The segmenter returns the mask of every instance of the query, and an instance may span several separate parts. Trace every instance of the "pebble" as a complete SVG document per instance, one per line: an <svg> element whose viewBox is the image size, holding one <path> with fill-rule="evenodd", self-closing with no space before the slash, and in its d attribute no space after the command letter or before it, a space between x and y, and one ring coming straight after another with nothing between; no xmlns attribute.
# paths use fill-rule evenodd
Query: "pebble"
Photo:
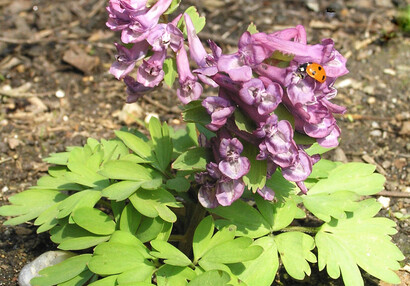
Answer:
<svg viewBox="0 0 410 286"><path fill-rule="evenodd" d="M374 120L371 124L372 129L380 129L380 126L378 122L375 121Z"/></svg>
<svg viewBox="0 0 410 286"><path fill-rule="evenodd" d="M377 200L382 206L385 210L386 209L388 208L390 204L390 200L392 200L388 197L380 196Z"/></svg>
<svg viewBox="0 0 410 286"><path fill-rule="evenodd" d="M367 99L367 103L371 105L375 103L376 102L376 98L374 97L370 97Z"/></svg>
<svg viewBox="0 0 410 286"><path fill-rule="evenodd" d="M38 276L39 271L47 267L52 266L61 262L75 255L75 254L70 252L64 251L49 251L42 254L33 261L25 265L21 271L18 278L18 282L20 286L31 286L30 281L34 277Z"/></svg>
<svg viewBox="0 0 410 286"><path fill-rule="evenodd" d="M65 97L65 92L63 90L59 89L60 90L57 90L55 94L57 98L61 98Z"/></svg>
<svg viewBox="0 0 410 286"><path fill-rule="evenodd" d="M378 137L382 136L382 132L379 130L374 130L370 132L370 135L374 137Z"/></svg>
<svg viewBox="0 0 410 286"><path fill-rule="evenodd" d="M2 193L6 193L8 190L9 192L9 190L8 186L4 186L1 190Z"/></svg>
<svg viewBox="0 0 410 286"><path fill-rule="evenodd" d="M390 168L392 164L391 163L390 161L386 160L382 162L382 166L385 170L386 169Z"/></svg>

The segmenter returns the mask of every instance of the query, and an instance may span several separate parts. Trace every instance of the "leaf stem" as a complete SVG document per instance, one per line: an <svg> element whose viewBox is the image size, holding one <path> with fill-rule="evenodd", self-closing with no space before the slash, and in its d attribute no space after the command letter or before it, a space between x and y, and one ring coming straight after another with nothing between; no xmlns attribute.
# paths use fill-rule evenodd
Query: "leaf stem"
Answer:
<svg viewBox="0 0 410 286"><path fill-rule="evenodd" d="M320 227L312 227L294 226L289 226L285 228L280 230L280 231L285 232L298 231L306 233L315 234L319 231Z"/></svg>

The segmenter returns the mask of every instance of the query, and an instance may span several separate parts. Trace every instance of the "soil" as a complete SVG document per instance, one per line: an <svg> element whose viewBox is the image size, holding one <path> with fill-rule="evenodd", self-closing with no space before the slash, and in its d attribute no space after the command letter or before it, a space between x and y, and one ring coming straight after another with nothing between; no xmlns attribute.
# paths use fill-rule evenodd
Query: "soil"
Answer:
<svg viewBox="0 0 410 286"><path fill-rule="evenodd" d="M113 138L113 131L125 125L139 128L149 114L157 114L171 125L182 124L175 92L165 87L130 105L125 105L125 87L107 72L116 54L113 44L120 36L106 28L105 1L92 0L66 1L34 0L0 0L0 205L6 205L9 197L30 187L47 171L47 164L41 161L51 153L63 151L68 146L84 144L87 138ZM229 0L184 1L183 8L194 4L207 19L207 25L200 37L214 39L228 53L234 50L237 41L250 22L254 22L260 31L268 32L300 24L306 27L309 43L316 43L324 38L333 37L337 49L348 58L349 74L337 81L338 93L335 102L348 107L348 113L338 119L342 132L341 146L330 154L334 159L344 161L360 161L375 164L378 172L386 176L385 191L375 197L386 203L381 214L396 221L398 233L392 238L407 257L398 273L404 285L410 285L408 259L410 251L409 220L399 218L397 213L408 214L410 205L409 162L410 108L410 38L394 24L399 8L409 5L409 1L392 0L328 1L315 0L273 1ZM25 264L40 254L55 247L46 234L36 235L34 226L28 223L13 227L3 225L5 218L0 216L0 286L17 285L17 275ZM283 273L275 280L278 285L342 285L341 281L329 280L324 272L318 272L315 265L312 276L301 282L293 280ZM366 285L386 285L366 276Z"/></svg>

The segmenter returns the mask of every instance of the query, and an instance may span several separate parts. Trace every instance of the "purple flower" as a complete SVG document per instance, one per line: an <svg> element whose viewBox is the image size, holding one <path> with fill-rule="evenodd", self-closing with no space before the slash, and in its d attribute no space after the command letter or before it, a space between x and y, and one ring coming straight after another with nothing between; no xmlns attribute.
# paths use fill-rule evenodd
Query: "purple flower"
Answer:
<svg viewBox="0 0 410 286"><path fill-rule="evenodd" d="M176 53L181 47L183 43L183 34L172 22L167 24L159 24L154 27L150 32L147 38L147 42L152 46L152 51L161 51L170 47Z"/></svg>
<svg viewBox="0 0 410 286"><path fill-rule="evenodd" d="M310 157L303 150L299 150L295 161L291 166L284 168L282 168L282 174L284 178L290 181L299 182L303 181L311 174L312 170L312 161Z"/></svg>
<svg viewBox="0 0 410 286"><path fill-rule="evenodd" d="M278 122L277 117L274 113L264 122L260 123L260 127L254 131L255 136L259 138L263 138L263 144L265 145L268 152L273 155L279 154L288 151L290 147L293 143L293 130L291 125L287 120L282 120Z"/></svg>
<svg viewBox="0 0 410 286"><path fill-rule="evenodd" d="M116 60L110 68L110 73L114 75L118 79L122 79L133 70L137 61L145 57L149 46L146 41L142 41L133 45L132 49L127 49L127 48L117 43L113 44L116 46L118 54L116 56Z"/></svg>
<svg viewBox="0 0 410 286"><path fill-rule="evenodd" d="M138 69L137 77L137 81L144 85L144 86L151 87L157 86L163 79L164 75L163 66L166 54L166 50L161 50L163 51L158 51L153 54L148 60L144 60L140 67Z"/></svg>
<svg viewBox="0 0 410 286"><path fill-rule="evenodd" d="M247 104L256 106L259 114L263 115L267 115L274 111L278 105L281 101L282 95L282 89L280 85L276 83L271 82L270 80L265 78L265 81L268 81L267 87L265 90L265 85L261 79L254 78L248 81L243 84L239 94L242 100Z"/></svg>
<svg viewBox="0 0 410 286"><path fill-rule="evenodd" d="M232 80L237 81L249 81L252 77L252 67L253 67L262 62L263 58L261 59L259 55L262 48L259 44L254 42L249 32L245 32L241 37L238 44L238 52L233 54L227 55L221 55L218 61L218 71L224 72L228 74Z"/></svg>
<svg viewBox="0 0 410 286"><path fill-rule="evenodd" d="M240 198L243 193L245 186L245 185L242 180L221 180L217 183L216 188L216 198L219 204L223 206L229 206L235 201Z"/></svg>
<svg viewBox="0 0 410 286"><path fill-rule="evenodd" d="M197 79L190 70L189 61L186 52L183 45L179 51L178 51L176 56L177 70L178 71L180 87L177 90L177 95L181 102L185 104L198 99L202 93L202 86L198 83Z"/></svg>
<svg viewBox="0 0 410 286"><path fill-rule="evenodd" d="M225 138L220 141L219 153L222 160L219 163L218 167L222 174L233 180L238 179L245 175L249 172L250 167L250 163L248 158L244 157L240 157L240 153L241 153L243 149L243 145L239 140L235 138L231 139L225 139Z"/></svg>
<svg viewBox="0 0 410 286"><path fill-rule="evenodd" d="M263 198L266 200L272 201L273 200L275 196L275 192L273 190L266 186L265 186L261 189L257 189L258 194Z"/></svg>
<svg viewBox="0 0 410 286"><path fill-rule="evenodd" d="M130 76L125 76L124 81L127 87L126 92L128 96L126 100L127 103L132 103L138 100L141 96L150 91L154 89L150 87L147 87L136 81Z"/></svg>
<svg viewBox="0 0 410 286"><path fill-rule="evenodd" d="M224 126L227 120L232 114L234 112L235 108L229 101L221 97L208 97L202 101L202 105L207 111L211 116L212 122L205 126L212 131L216 131L223 126Z"/></svg>
<svg viewBox="0 0 410 286"><path fill-rule="evenodd" d="M168 8L172 1L173 0L159 0L149 9L145 7L146 1L142 1L139 3L136 1L126 1L110 0L109 6L106 8L109 13L109 19L107 22L107 26L113 30L122 30L121 39L123 43L136 43L146 39L149 34L151 29L157 24L160 17Z"/></svg>

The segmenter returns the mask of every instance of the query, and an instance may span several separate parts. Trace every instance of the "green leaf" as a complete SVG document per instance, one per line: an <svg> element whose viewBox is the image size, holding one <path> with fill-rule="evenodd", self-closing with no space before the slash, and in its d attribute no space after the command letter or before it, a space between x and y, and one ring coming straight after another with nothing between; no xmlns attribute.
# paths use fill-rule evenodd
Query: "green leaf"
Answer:
<svg viewBox="0 0 410 286"><path fill-rule="evenodd" d="M53 177L55 176L44 176L40 178L37 182L37 185L32 187L31 189L52 189L61 190L76 191L80 191L85 189L85 187L80 184L74 183L67 178L66 179L65 174L69 173L69 171L65 171L61 176Z"/></svg>
<svg viewBox="0 0 410 286"><path fill-rule="evenodd" d="M185 129L179 129L175 131L170 127L170 132L173 143L173 159L177 158L180 154L192 147L198 146L197 134L196 133L197 131L194 123L187 123Z"/></svg>
<svg viewBox="0 0 410 286"><path fill-rule="evenodd" d="M184 13L188 14L192 21L194 27L197 34L204 28L206 20L205 17L201 16L199 16L199 14L196 8L197 7L192 6L188 8L187 8ZM187 36L187 32L185 24L182 29L185 39ZM182 17L181 21L183 19Z"/></svg>
<svg viewBox="0 0 410 286"><path fill-rule="evenodd" d="M76 193L68 197L63 201L59 204L58 208L59 212L56 218L60 219L65 217L71 214L75 209L83 207L88 207L92 208L101 198L101 192L94 190L84 190L84 191ZM70 218L70 223L74 223L71 217Z"/></svg>
<svg viewBox="0 0 410 286"><path fill-rule="evenodd" d="M100 210L93 208L85 207L76 209L72 214L72 217L75 223L81 227L92 233L100 235L108 235L112 234L115 230L115 222L106 214Z"/></svg>
<svg viewBox="0 0 410 286"><path fill-rule="evenodd" d="M212 271L207 271L199 275L192 280L191 281L191 282L187 284L190 286L224 286L229 284L226 284L230 281L230 277L229 274L221 270L210 270Z"/></svg>
<svg viewBox="0 0 410 286"><path fill-rule="evenodd" d="M176 202L175 197L170 193L163 189L160 188L155 190L149 190L141 189L129 197L130 200L134 207L142 214L148 217L152 217L153 218L159 216L166 221L171 222L176 222L176 215L166 206L176 207L180 207L180 204Z"/></svg>
<svg viewBox="0 0 410 286"><path fill-rule="evenodd" d="M252 134L256 127L255 123L247 116L244 114L238 109L236 109L234 113L234 118L236 126L240 129L238 130L244 131L248 133Z"/></svg>
<svg viewBox="0 0 410 286"><path fill-rule="evenodd" d="M218 226L222 226L228 224L235 224L237 228L236 235L246 236L254 238L263 236L270 232L270 227L268 223L259 212L248 204L240 200L236 200L232 205L225 207L221 206L214 209L209 209L210 212L218 215L228 220L228 221L219 220L214 223Z"/></svg>
<svg viewBox="0 0 410 286"><path fill-rule="evenodd" d="M150 160L152 159L152 151L150 145L144 141L144 140L129 132L123 131L115 131L115 135L123 141L126 146L139 156L145 159Z"/></svg>
<svg viewBox="0 0 410 286"><path fill-rule="evenodd" d="M253 240L248 237L240 237L230 241L226 242L216 246L212 248L204 254L201 260L206 261L219 263L224 264L236 263L255 259L263 252L263 248L259 246L251 246ZM233 249L235 251L229 251Z"/></svg>
<svg viewBox="0 0 410 286"><path fill-rule="evenodd" d="M71 257L57 264L50 267L45 268L38 273L42 276L32 278L33 279L29 282L33 285L54 285L65 282L73 278L81 273L87 269L87 264L90 260L92 254L84 254Z"/></svg>
<svg viewBox="0 0 410 286"><path fill-rule="evenodd" d="M116 283L118 275L111 275L113 276L108 276L99 280L96 281L88 285L89 286L115 286L118 284Z"/></svg>
<svg viewBox="0 0 410 286"><path fill-rule="evenodd" d="M266 185L268 187L275 191L275 198L280 202L284 202L286 199L299 192L299 190L296 186L296 185L290 182L283 178L282 174L281 174L277 169L273 175L272 175L270 179L267 180Z"/></svg>
<svg viewBox="0 0 410 286"><path fill-rule="evenodd" d="M280 254L281 259L288 274L294 278L301 280L305 277L305 273L309 276L311 273L311 269L309 265L308 261L313 263L316 262L316 256L310 251L315 247L314 240L311 236L300 232L288 232L277 235L274 239L277 245L277 249Z"/></svg>
<svg viewBox="0 0 410 286"><path fill-rule="evenodd" d="M143 217L140 225L137 231L136 235L138 239L145 243L149 241L157 238L164 230L165 229L169 229L169 225L173 226L172 225L172 223L165 222L164 220L159 217L154 218L144 217Z"/></svg>
<svg viewBox="0 0 410 286"><path fill-rule="evenodd" d="M315 154L322 154L327 152L335 148L335 147L328 148L320 146L320 145L316 142L312 144L312 146L305 150L308 155L311 156Z"/></svg>
<svg viewBox="0 0 410 286"><path fill-rule="evenodd" d="M166 58L163 65L164 75L164 81L168 86L168 87L172 88L176 78L178 74L177 71L176 60L173 58Z"/></svg>
<svg viewBox="0 0 410 286"><path fill-rule="evenodd" d="M117 283L120 285L127 284L125 283L145 282L150 282L153 274L156 269L156 267L152 264L153 263L147 262L143 264L141 264L136 268L135 268L125 271L119 275L118 274Z"/></svg>
<svg viewBox="0 0 410 286"><path fill-rule="evenodd" d="M111 236L106 236L96 235L76 225L65 223L63 225L54 227L50 231L51 237L50 237L53 242L59 244L58 248L64 250L77 250L86 249L108 240Z"/></svg>
<svg viewBox="0 0 410 286"><path fill-rule="evenodd" d="M368 199L359 203L359 207L345 219L336 220L332 219L329 223L325 223L320 229L315 238L318 249L318 259L319 269L322 270L326 265L329 276L333 278L339 277L341 272L345 285L363 285L363 281L358 268L356 264L370 274L380 279L389 283L396 284L400 284L400 278L392 271L400 269L400 265L397 261L404 259L403 255L397 247L391 241L390 235L396 234L395 222L383 217L372 217L379 212L381 206L373 199Z"/></svg>
<svg viewBox="0 0 410 286"><path fill-rule="evenodd" d="M165 122L162 127L160 121L155 117L151 117L149 124L149 129L152 140L153 141L154 151L161 171L165 171L168 167L171 160L173 147L172 145L172 141L169 135L169 130L168 126Z"/></svg>
<svg viewBox="0 0 410 286"><path fill-rule="evenodd" d="M164 263L167 264L177 266L187 266L192 264L192 263L188 257L178 249L172 245L167 242L160 240L153 240L150 244L156 251L151 251L150 254L155 257L162 259L164 259Z"/></svg>
<svg viewBox="0 0 410 286"><path fill-rule="evenodd" d="M202 171L206 170L206 167L208 154L206 149L202 147L198 147L189 150L183 153L173 162L172 167L173 169L180 170L191 170Z"/></svg>
<svg viewBox="0 0 410 286"><path fill-rule="evenodd" d="M168 189L174 190L178 192L186 192L189 190L190 186L190 181L187 179L183 177L178 177L171 179L167 180L166 185Z"/></svg>
<svg viewBox="0 0 410 286"><path fill-rule="evenodd" d="M82 272L76 276L69 280L65 282L58 284L58 286L73 286L82 285L86 285L86 284L94 274L94 273L87 269L86 270Z"/></svg>
<svg viewBox="0 0 410 286"><path fill-rule="evenodd" d="M105 177L98 174L104 157L104 152L96 148L94 153L89 146L85 145L83 148L77 147L70 151L67 167L69 168L71 172L66 173L65 177L73 182L92 188L101 189L109 184L108 180Z"/></svg>
<svg viewBox="0 0 410 286"><path fill-rule="evenodd" d="M67 165L68 161L69 153L71 152L61 152L57 153L51 153L48 158L43 158L43 161L48 163L50 164L63 165Z"/></svg>
<svg viewBox="0 0 410 286"><path fill-rule="evenodd" d="M184 267L176 266L165 264L160 267L156 273L157 282L159 286L162 285L179 286L179 285L183 286L187 285L187 280L191 280L195 278L196 274L193 269L192 269L188 267Z"/></svg>
<svg viewBox="0 0 410 286"><path fill-rule="evenodd" d="M139 226L142 217L140 213L134 208L132 204L127 204L123 210L120 220L120 230L126 231L132 234L135 234Z"/></svg>
<svg viewBox="0 0 410 286"><path fill-rule="evenodd" d="M40 233L49 230L58 224L58 219L55 217L57 216L59 211L58 209L59 203L56 203L40 214L34 222L34 225L39 226L41 226L37 229L37 233Z"/></svg>
<svg viewBox="0 0 410 286"><path fill-rule="evenodd" d="M149 253L149 252L148 248L144 245L142 241L141 241L134 235L128 232L120 230L116 230L112 235L109 241L110 242L123 244L131 246L137 249L142 254L145 259L153 259L153 258Z"/></svg>
<svg viewBox="0 0 410 286"><path fill-rule="evenodd" d="M274 279L277 271L279 267L279 262L276 244L273 237L267 236L258 239L253 242L252 246L259 246L263 248L263 251L261 255L255 259L248 261L240 263L232 264L229 266L232 271L240 280L244 282L249 286L272 285Z"/></svg>
<svg viewBox="0 0 410 286"><path fill-rule="evenodd" d="M13 204L0 207L0 216L17 216L8 220L3 224L8 225L17 225L22 223L33 219L37 217L42 213L55 204L65 199L68 196L56 190L38 189L31 190L27 190L23 192L17 194L9 198L9 202Z"/></svg>
<svg viewBox="0 0 410 286"><path fill-rule="evenodd" d="M252 22L248 25L247 31L251 33L252 34L254 34L259 32L257 29L256 25Z"/></svg>
<svg viewBox="0 0 410 286"><path fill-rule="evenodd" d="M181 0L172 0L172 1L168 9L163 14L167 15L171 14L179 7Z"/></svg>
<svg viewBox="0 0 410 286"><path fill-rule="evenodd" d="M198 123L205 126L206 125L210 123L211 123L211 118L204 107L201 105L201 101L197 100L198 101L192 101L186 105L184 106L184 110L182 113L183 120L188 123L190 122L194 123Z"/></svg>
<svg viewBox="0 0 410 286"><path fill-rule="evenodd" d="M283 202L279 202L273 203L269 201L264 200L261 196L255 194L255 200L258 208L260 212L265 219L271 226L271 231L277 231L282 229L291 224L295 217L298 208L295 201L291 199L288 199Z"/></svg>
<svg viewBox="0 0 410 286"><path fill-rule="evenodd" d="M241 155L246 157L249 159L251 166L249 171L244 177L243 175L243 180L248 189L255 193L257 189L261 189L265 186L266 182L267 166L267 160L256 160L256 157L260 150L255 146L250 144L244 144L244 149Z"/></svg>
<svg viewBox="0 0 410 286"><path fill-rule="evenodd" d="M126 156L129 155L129 150L125 145L123 142L118 139L105 140L103 139L102 138L101 143L104 153L103 165L104 164L111 160L117 160Z"/></svg>
<svg viewBox="0 0 410 286"><path fill-rule="evenodd" d="M193 244L194 262L196 263L203 255L207 250L208 246L211 241L212 236L214 231L214 222L212 216L208 216L202 220L197 227L194 233L193 240Z"/></svg>
<svg viewBox="0 0 410 286"><path fill-rule="evenodd" d="M92 257L88 264L89 269L95 273L101 275L108 275L121 273L144 265L144 257L140 252L138 248L128 245L120 243L112 242L105 242L107 243L102 243L95 247L93 256Z"/></svg>
<svg viewBox="0 0 410 286"><path fill-rule="evenodd" d="M106 197L111 200L121 201L126 199L140 188L143 183L144 182L138 181L122 181L115 183L102 190L102 195Z"/></svg>
<svg viewBox="0 0 410 286"><path fill-rule="evenodd" d="M310 195L322 193L333 193L339 191L349 191L354 192L359 195L370 195L375 194L383 189L383 185L386 179L382 175L373 173L375 169L375 166L368 164L355 162L339 165L338 167L330 171L327 179L321 180L308 191Z"/></svg>
<svg viewBox="0 0 410 286"><path fill-rule="evenodd" d="M117 160L113 161L107 162L99 173L104 176L111 179L123 180L138 181L147 181L152 179L151 175L147 168L138 164L123 160Z"/></svg>
<svg viewBox="0 0 410 286"><path fill-rule="evenodd" d="M346 211L353 211L357 209L360 203L354 202L359 199L359 195L353 192L343 191L338 191L340 192L311 194L308 191L308 195L302 196L303 200L304 206L310 211L318 218L324 221L329 222L332 216L337 219L341 219L346 218Z"/></svg>
<svg viewBox="0 0 410 286"><path fill-rule="evenodd" d="M309 179L319 179L326 178L329 176L329 172L334 169L338 166L338 163L329 160L323 159L322 159L317 162L317 163L313 165L313 169L311 174L309 175Z"/></svg>

